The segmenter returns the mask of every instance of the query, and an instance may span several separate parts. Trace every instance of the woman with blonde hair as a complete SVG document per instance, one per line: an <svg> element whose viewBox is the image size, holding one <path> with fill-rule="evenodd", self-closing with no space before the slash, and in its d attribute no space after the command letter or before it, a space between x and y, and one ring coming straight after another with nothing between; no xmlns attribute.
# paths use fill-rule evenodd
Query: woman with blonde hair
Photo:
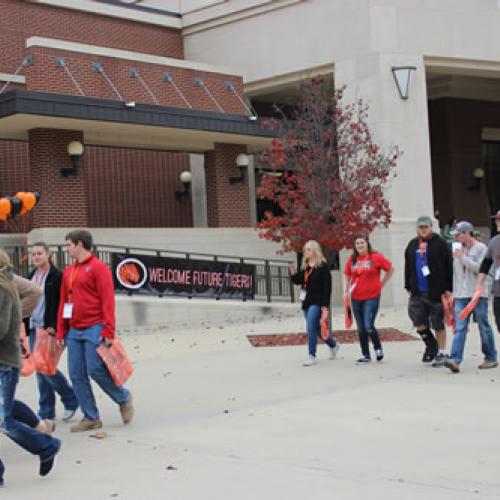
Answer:
<svg viewBox="0 0 500 500"><path fill-rule="evenodd" d="M40 475L44 476L48 474L52 468L55 456L59 450L61 445L60 441L31 427L29 423L18 415L19 406L15 401L15 392L19 377L19 373L21 366L19 332L22 316L18 293L8 255L0 248L0 430L20 446L31 453L40 456ZM3 463L0 467L0 484L3 484Z"/></svg>
<svg viewBox="0 0 500 500"><path fill-rule="evenodd" d="M317 241L311 240L303 246L303 256L301 270L297 271L296 266L291 265L290 270L292 274L292 282L301 286L300 298L306 321L306 326L308 337L308 348L309 356L307 361L302 365L307 366L311 366L317 363L316 356L317 338L321 336L321 328L320 323L322 314L328 313L330 303L332 286L330 273L324 256L321 247ZM330 349L330 359L335 359L339 346L331 335L324 341Z"/></svg>

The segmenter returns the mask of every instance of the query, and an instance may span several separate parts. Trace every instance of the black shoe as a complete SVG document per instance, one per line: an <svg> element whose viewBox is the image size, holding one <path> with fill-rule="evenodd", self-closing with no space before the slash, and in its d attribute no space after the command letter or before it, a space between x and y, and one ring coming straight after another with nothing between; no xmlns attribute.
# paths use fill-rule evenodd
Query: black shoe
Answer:
<svg viewBox="0 0 500 500"><path fill-rule="evenodd" d="M424 353L422 358L422 362L427 363L431 362L435 359L438 354L438 349L433 347L427 347Z"/></svg>
<svg viewBox="0 0 500 500"><path fill-rule="evenodd" d="M384 358L384 354L382 349L378 349L377 351L376 349L376 358L378 362L382 361Z"/></svg>
<svg viewBox="0 0 500 500"><path fill-rule="evenodd" d="M56 439L56 449L52 455L48 458L40 461L40 465L39 472L40 476L45 476L49 474L53 467L55 459L55 457L60 450L61 445L61 441Z"/></svg>
<svg viewBox="0 0 500 500"><path fill-rule="evenodd" d="M433 367L442 367L446 366L446 363L448 359L448 355L440 353L438 353L435 358L434 362L432 364Z"/></svg>
<svg viewBox="0 0 500 500"><path fill-rule="evenodd" d="M367 363L371 362L371 359L368 357L364 356L360 358L355 362L360 364L363 363Z"/></svg>

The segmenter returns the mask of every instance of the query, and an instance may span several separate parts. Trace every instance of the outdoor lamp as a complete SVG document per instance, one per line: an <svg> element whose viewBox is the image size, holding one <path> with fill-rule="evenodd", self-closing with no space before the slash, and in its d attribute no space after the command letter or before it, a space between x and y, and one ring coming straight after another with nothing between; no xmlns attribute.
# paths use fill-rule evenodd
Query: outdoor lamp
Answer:
<svg viewBox="0 0 500 500"><path fill-rule="evenodd" d="M406 100L409 96L409 87L412 73L417 69L413 66L393 66L391 69L399 92L401 99Z"/></svg>
<svg viewBox="0 0 500 500"><path fill-rule="evenodd" d="M186 197L187 198L189 194L189 190L192 180L192 173L189 171L182 171L180 175L180 180L183 186L183 190L181 191L176 191L175 193L175 197L177 200L181 200Z"/></svg>
<svg viewBox="0 0 500 500"><path fill-rule="evenodd" d="M245 169L250 165L250 159L248 155L244 153L242 153L237 156L236 160L236 164L240 171L240 176L233 176L229 177L229 183L231 184L242 183L243 185L245 178Z"/></svg>
<svg viewBox="0 0 500 500"><path fill-rule="evenodd" d="M72 165L71 167L65 167L61 168L60 172L63 177L67 177L73 175L77 176L79 166L80 158L84 151L84 147L80 141L71 141L67 147L67 152L70 157Z"/></svg>
<svg viewBox="0 0 500 500"><path fill-rule="evenodd" d="M468 188L469 191L472 191L479 192L481 187L481 182L485 175L485 170L481 167L477 167L472 171L473 183Z"/></svg>

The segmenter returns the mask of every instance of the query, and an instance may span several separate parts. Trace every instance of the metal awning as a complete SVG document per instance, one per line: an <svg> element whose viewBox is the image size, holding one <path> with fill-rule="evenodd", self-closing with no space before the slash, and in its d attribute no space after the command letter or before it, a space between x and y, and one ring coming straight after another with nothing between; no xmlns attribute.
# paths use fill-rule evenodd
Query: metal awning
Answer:
<svg viewBox="0 0 500 500"><path fill-rule="evenodd" d="M0 139L18 139L27 140L31 129L40 128L50 128L82 131L84 135L84 143L89 144L203 152L214 148L214 143L243 144L256 149L268 146L273 136L272 132L263 128L258 120L254 121L243 115L232 114L145 104L128 105L123 102L97 98L38 92L23 90L16 90L0 95Z"/></svg>

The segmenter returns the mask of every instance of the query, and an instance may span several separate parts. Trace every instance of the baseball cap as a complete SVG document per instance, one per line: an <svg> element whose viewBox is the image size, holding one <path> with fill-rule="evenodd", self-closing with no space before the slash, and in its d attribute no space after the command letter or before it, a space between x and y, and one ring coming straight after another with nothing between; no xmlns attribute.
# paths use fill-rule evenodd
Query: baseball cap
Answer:
<svg viewBox="0 0 500 500"><path fill-rule="evenodd" d="M427 226L431 226L432 228L432 219L428 216L419 216L417 220L417 227Z"/></svg>
<svg viewBox="0 0 500 500"><path fill-rule="evenodd" d="M491 216L490 218L496 219L500 219L500 209L496 214Z"/></svg>
<svg viewBox="0 0 500 500"><path fill-rule="evenodd" d="M466 221L460 221L462 222L458 222L452 232L453 234L464 233L473 233L474 229L474 227L470 222Z"/></svg>

